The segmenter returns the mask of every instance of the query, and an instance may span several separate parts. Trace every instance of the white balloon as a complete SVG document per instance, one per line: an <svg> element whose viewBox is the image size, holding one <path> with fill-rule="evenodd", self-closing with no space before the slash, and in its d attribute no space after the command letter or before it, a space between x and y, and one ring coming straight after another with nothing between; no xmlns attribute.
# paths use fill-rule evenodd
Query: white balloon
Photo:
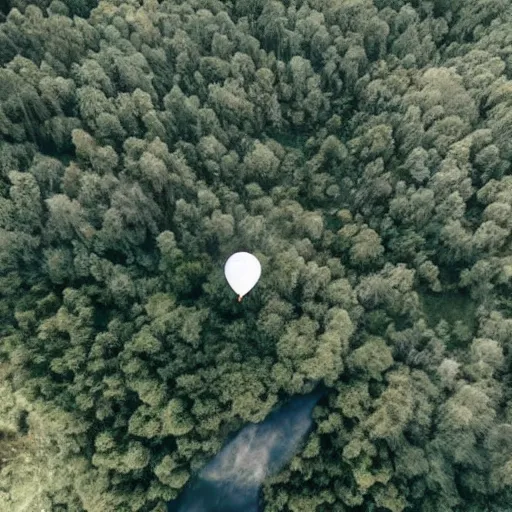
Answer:
<svg viewBox="0 0 512 512"><path fill-rule="evenodd" d="M239 296L239 300L253 288L260 278L261 272L261 264L255 256L246 252L237 252L230 256L226 262L224 268L225 275L228 282L231 287Z"/></svg>

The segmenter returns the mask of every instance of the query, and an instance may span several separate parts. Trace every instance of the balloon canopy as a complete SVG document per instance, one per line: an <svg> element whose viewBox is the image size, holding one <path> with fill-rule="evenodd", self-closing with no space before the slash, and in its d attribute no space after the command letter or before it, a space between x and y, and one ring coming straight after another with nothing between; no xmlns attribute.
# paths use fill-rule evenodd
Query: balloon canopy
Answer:
<svg viewBox="0 0 512 512"><path fill-rule="evenodd" d="M238 300L241 301L242 297L250 291L259 280L261 273L261 265L258 259L252 254L245 252L237 252L230 256L226 262L224 268L225 275L228 282L231 287L239 296Z"/></svg>

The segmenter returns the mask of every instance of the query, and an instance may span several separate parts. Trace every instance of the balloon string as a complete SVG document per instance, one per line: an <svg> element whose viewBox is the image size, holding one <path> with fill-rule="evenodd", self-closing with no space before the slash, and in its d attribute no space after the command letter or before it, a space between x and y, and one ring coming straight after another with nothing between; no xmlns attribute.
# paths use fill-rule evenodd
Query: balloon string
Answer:
<svg viewBox="0 0 512 512"><path fill-rule="evenodd" d="M238 300L238 302L241 302L243 297L242 295L239 295Z"/></svg>

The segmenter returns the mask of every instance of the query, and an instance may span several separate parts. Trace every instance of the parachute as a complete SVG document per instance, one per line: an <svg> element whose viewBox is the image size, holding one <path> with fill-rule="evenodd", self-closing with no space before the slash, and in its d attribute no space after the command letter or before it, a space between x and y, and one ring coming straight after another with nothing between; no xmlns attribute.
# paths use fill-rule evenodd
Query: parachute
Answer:
<svg viewBox="0 0 512 512"><path fill-rule="evenodd" d="M238 301L240 302L244 296L255 286L259 279L261 274L261 265L258 259L252 254L245 252L238 252L231 255L226 262L224 268L225 276L230 286L238 295Z"/></svg>

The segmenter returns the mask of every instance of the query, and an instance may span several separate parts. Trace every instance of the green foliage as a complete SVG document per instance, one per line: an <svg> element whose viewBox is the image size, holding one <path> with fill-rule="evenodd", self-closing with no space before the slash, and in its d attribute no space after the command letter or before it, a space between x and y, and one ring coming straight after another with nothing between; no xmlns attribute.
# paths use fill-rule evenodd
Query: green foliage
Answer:
<svg viewBox="0 0 512 512"><path fill-rule="evenodd" d="M383 372L387 370L393 363L393 360L391 351L382 338L374 337L370 337L363 345L352 352L349 357L348 362L350 367L357 371L361 371L370 378L381 380Z"/></svg>
<svg viewBox="0 0 512 512"><path fill-rule="evenodd" d="M13 1L0 21L0 381L2 396L0 435L0 509L157 511L163 507L245 421L261 421L280 400L324 382L329 395L315 412L316 432L291 465L265 488L267 510L506 510L512 498L510 360L512 341L512 177L511 9L505 0L415 2L375 0L343 2L186 2L65 0ZM225 259L237 249L256 253L264 270L257 287L239 305L221 275Z"/></svg>
<svg viewBox="0 0 512 512"><path fill-rule="evenodd" d="M183 401L173 398L163 410L161 415L162 425L162 433L165 437L169 435L176 436L180 436L186 434L192 430L194 425L192 419L187 415Z"/></svg>

